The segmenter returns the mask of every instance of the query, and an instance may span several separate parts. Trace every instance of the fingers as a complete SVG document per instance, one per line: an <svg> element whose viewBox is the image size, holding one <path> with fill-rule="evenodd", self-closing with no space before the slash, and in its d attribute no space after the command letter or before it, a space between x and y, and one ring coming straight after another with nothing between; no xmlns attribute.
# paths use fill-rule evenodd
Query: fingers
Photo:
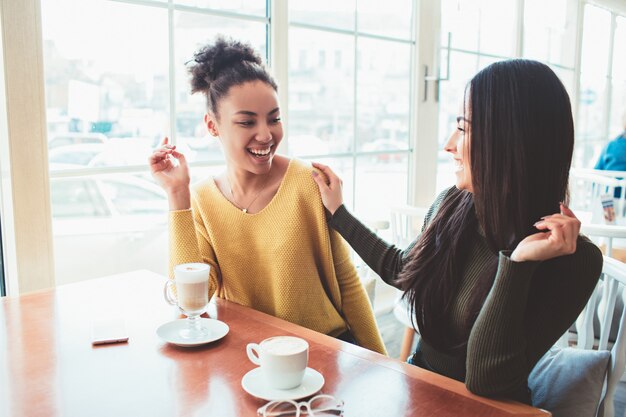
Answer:
<svg viewBox="0 0 626 417"><path fill-rule="evenodd" d="M169 140L166 136L162 141L159 148L155 149L149 158L149 164L152 165L160 164L164 167L172 164L170 157L177 159L181 163L187 163L184 155L176 150L176 146L169 144ZM169 164L161 164L164 160L169 162Z"/></svg>
<svg viewBox="0 0 626 417"><path fill-rule="evenodd" d="M174 149L171 150L171 155L179 161L179 163L184 164L182 163L186 164L186 159L184 155L184 154L181 153Z"/></svg>
<svg viewBox="0 0 626 417"><path fill-rule="evenodd" d="M569 222L563 222L563 219L557 218L547 218L537 223L536 222L535 227L540 230L547 231L547 237L553 248L558 254L570 254L575 252L579 229L579 227L571 221Z"/></svg>
<svg viewBox="0 0 626 417"><path fill-rule="evenodd" d="M148 159L150 165L155 164L167 159L167 154L168 156L169 152L159 149L158 149L151 154Z"/></svg>
<svg viewBox="0 0 626 417"><path fill-rule="evenodd" d="M317 184L321 192L328 191L330 191L330 189L323 177L322 175L318 174L318 172L314 171L313 170L312 175L314 180Z"/></svg>
<svg viewBox="0 0 626 417"><path fill-rule="evenodd" d="M329 187L334 190L337 186L341 186L342 181L334 172L331 168L323 164L318 163L313 161L312 165L323 173L328 178L329 182Z"/></svg>
<svg viewBox="0 0 626 417"><path fill-rule="evenodd" d="M573 218L577 218L572 210L564 204L562 202L560 205L561 213L566 216L569 217Z"/></svg>

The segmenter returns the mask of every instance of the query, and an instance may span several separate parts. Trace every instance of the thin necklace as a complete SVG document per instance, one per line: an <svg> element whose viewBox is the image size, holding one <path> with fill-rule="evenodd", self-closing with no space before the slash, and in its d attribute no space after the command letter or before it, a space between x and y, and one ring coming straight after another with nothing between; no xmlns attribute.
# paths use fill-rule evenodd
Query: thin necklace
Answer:
<svg viewBox="0 0 626 417"><path fill-rule="evenodd" d="M248 213L249 209L256 200L265 189L267 185L269 177L269 171L265 178L263 184L260 190L249 203L245 207L238 203L235 198L232 188L232 182L228 179L228 175L226 178L228 182L229 188L230 193L232 201L237 208L242 210L243 213Z"/></svg>

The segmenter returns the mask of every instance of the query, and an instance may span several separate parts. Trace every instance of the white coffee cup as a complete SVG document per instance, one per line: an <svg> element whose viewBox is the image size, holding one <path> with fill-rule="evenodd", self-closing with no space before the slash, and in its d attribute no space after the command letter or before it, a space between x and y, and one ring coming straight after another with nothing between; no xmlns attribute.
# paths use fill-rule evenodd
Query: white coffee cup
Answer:
<svg viewBox="0 0 626 417"><path fill-rule="evenodd" d="M261 372L266 382L271 388L284 390L296 388L301 384L304 376L308 361L308 354L309 346L306 340L297 337L289 336L278 336L263 340L260 344L252 343L247 345L247 354L250 360L261 368Z"/></svg>

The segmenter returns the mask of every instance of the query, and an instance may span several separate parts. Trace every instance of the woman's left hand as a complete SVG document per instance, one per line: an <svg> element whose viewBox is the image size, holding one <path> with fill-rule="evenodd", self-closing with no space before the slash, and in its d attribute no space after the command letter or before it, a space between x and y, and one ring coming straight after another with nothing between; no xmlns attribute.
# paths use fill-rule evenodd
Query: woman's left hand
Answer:
<svg viewBox="0 0 626 417"><path fill-rule="evenodd" d="M577 239L579 235L581 223L569 208L561 203L561 214L555 214L544 217L534 225L538 229L543 231L528 236L519 243L511 255L511 260L516 262L531 261L542 261L565 255L573 254L576 250Z"/></svg>

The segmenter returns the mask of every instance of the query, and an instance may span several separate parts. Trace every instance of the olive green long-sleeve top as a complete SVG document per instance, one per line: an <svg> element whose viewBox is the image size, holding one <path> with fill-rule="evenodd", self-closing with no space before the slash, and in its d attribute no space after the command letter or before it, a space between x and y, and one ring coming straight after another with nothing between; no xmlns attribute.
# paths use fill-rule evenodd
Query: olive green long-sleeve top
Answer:
<svg viewBox="0 0 626 417"><path fill-rule="evenodd" d="M470 296L483 269L497 256L498 266L493 285L471 329L464 354L454 356L438 351L429 345L427 340L420 340L419 347L421 357L434 371L464 382L469 390L479 395L508 398L530 403L530 394L527 381L529 374L537 362L572 324L584 307L599 278L602 266L602 255L599 249L585 237L578 237L576 253L540 262L515 262L510 259L510 253L505 251L496 254L490 250L484 236L476 229L463 270L463 275L447 325L449 331L461 335L464 313L469 306ZM408 259L410 250L417 240L403 250L385 242L349 213L342 205L329 220L330 225L339 232L369 266L386 282L392 285ZM425 221L424 229L446 196L445 190L430 209Z"/></svg>

